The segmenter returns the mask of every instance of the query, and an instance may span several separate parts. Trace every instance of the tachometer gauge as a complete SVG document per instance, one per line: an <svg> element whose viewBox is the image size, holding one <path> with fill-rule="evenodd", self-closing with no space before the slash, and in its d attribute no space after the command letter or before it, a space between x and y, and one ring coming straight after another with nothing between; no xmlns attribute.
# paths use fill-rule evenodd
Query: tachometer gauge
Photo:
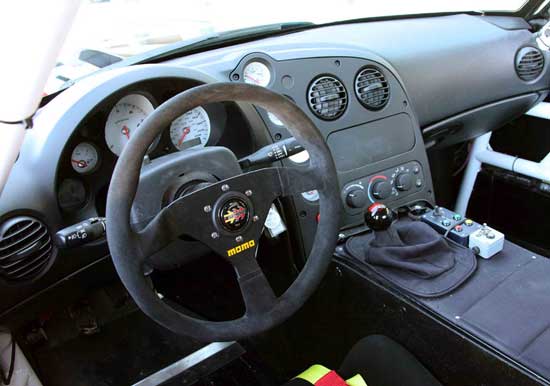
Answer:
<svg viewBox="0 0 550 386"><path fill-rule="evenodd" d="M144 96L139 94L131 94L124 97L118 101L109 114L105 129L105 140L110 150L119 157L123 149L135 131L145 119L154 109L154 107L150 100ZM159 136L149 148L149 152L158 144Z"/></svg>
<svg viewBox="0 0 550 386"><path fill-rule="evenodd" d="M170 128L170 137L173 144L179 151L194 147L204 147L210 138L211 126L209 117L206 111L202 107L198 107L182 115L173 121Z"/></svg>
<svg viewBox="0 0 550 386"><path fill-rule="evenodd" d="M71 164L74 170L78 173L83 174L87 174L92 172L96 170L99 164L99 154L97 148L93 144L86 142L82 142L77 145L73 150L71 157Z"/></svg>
<svg viewBox="0 0 550 386"><path fill-rule="evenodd" d="M246 65L243 70L243 74L244 82L247 83L265 87L270 83L271 79L271 73L269 68L263 62L254 61Z"/></svg>

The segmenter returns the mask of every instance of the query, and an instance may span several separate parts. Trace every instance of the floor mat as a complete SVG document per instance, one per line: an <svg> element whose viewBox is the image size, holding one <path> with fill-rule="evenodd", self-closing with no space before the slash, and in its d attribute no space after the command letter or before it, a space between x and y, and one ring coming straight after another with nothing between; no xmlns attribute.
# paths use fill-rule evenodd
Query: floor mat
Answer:
<svg viewBox="0 0 550 386"><path fill-rule="evenodd" d="M163 327L155 323L140 311L135 311L101 328L101 333L89 336L79 336L53 348L45 347L37 349L34 354L40 376L45 386L116 386L129 385L188 355L203 345L190 339L172 333Z"/></svg>

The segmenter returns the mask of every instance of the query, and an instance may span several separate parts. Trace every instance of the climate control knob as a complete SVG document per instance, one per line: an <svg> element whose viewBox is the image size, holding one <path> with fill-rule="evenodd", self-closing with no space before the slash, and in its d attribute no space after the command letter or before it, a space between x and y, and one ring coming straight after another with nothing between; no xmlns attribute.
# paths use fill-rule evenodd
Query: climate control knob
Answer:
<svg viewBox="0 0 550 386"><path fill-rule="evenodd" d="M411 174L407 173L401 173L396 177L395 184L396 188L401 191L407 191L411 189L412 187L412 178Z"/></svg>
<svg viewBox="0 0 550 386"><path fill-rule="evenodd" d="M392 191L392 187L390 183L384 180L382 180L374 183L371 188L371 192L373 196L377 199L382 200L387 198L391 195Z"/></svg>
<svg viewBox="0 0 550 386"><path fill-rule="evenodd" d="M354 208L363 208L367 204L368 200L368 196L363 188L356 187L352 189L347 193L346 198L346 203L349 207Z"/></svg>

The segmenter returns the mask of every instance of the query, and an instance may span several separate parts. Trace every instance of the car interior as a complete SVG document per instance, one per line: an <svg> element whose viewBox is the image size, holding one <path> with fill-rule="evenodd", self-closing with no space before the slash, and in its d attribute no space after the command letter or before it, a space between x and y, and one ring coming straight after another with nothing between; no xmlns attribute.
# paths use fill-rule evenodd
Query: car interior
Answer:
<svg viewBox="0 0 550 386"><path fill-rule="evenodd" d="M361 19L323 25L295 24L158 56L114 63L42 99L0 198L0 384L57 386L96 385L326 385L550 385L550 174L550 31L548 2L529 1L515 13L468 12Z"/></svg>

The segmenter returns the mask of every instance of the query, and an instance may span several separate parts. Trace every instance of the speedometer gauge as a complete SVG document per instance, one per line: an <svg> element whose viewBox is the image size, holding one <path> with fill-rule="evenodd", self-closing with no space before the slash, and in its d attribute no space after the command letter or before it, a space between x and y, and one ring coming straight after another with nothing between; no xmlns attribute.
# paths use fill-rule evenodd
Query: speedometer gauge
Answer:
<svg viewBox="0 0 550 386"><path fill-rule="evenodd" d="M86 142L82 142L77 145L74 149L71 156L71 164L73 168L77 173L82 174L87 174L93 172L97 167L99 163L99 155L98 151L94 145L90 143Z"/></svg>
<svg viewBox="0 0 550 386"><path fill-rule="evenodd" d="M247 83L265 87L270 83L271 79L271 74L270 70L267 65L261 62L255 61L246 65L243 70L243 74L244 82Z"/></svg>
<svg viewBox="0 0 550 386"><path fill-rule="evenodd" d="M109 114L105 129L105 140L110 150L119 157L124 147L138 128L145 119L154 109L152 102L147 98L140 94L131 94L124 97L117 102ZM158 143L158 137L150 147L149 151L153 149Z"/></svg>
<svg viewBox="0 0 550 386"><path fill-rule="evenodd" d="M202 107L198 107L182 115L173 121L170 128L170 137L173 144L179 151L194 147L204 147L210 138L211 126L209 117L206 111Z"/></svg>

